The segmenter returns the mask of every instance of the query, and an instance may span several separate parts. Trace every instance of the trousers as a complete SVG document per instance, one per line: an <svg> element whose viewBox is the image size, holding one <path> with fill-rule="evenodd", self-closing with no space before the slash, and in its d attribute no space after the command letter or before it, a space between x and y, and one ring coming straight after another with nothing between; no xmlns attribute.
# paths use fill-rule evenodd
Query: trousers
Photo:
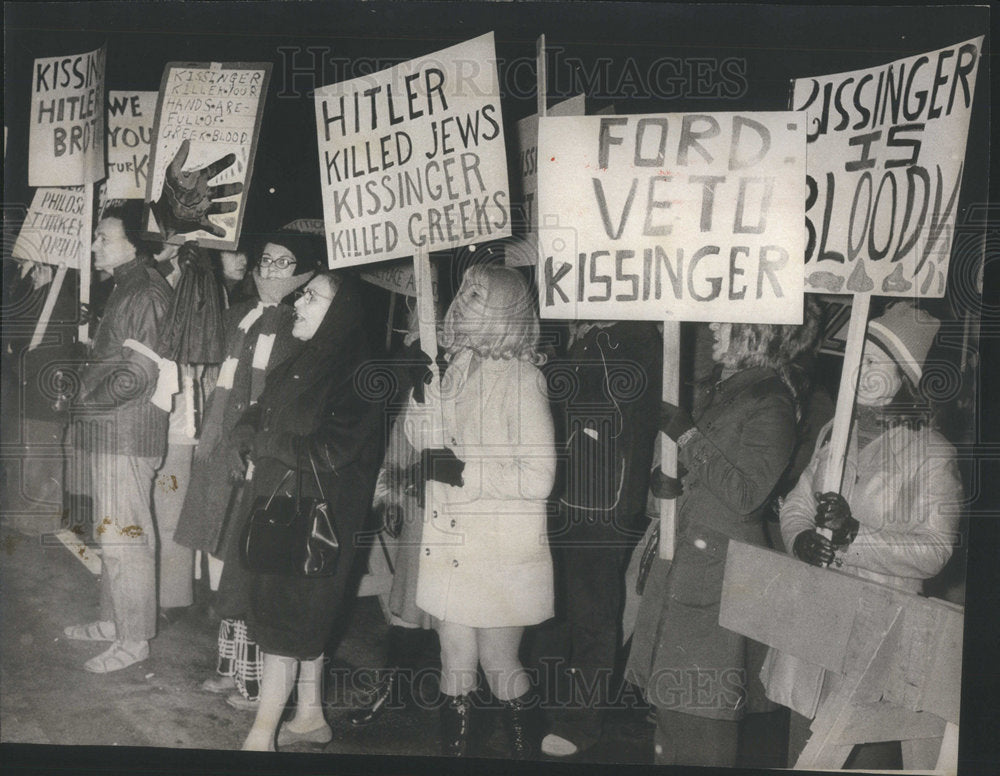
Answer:
<svg viewBox="0 0 1000 776"><path fill-rule="evenodd" d="M151 505L153 481L160 458L91 452L91 461L95 530L101 551L101 575L100 598L101 619L115 622L118 640L126 641L146 641L155 635L157 606L156 597L156 530Z"/></svg>
<svg viewBox="0 0 1000 776"><path fill-rule="evenodd" d="M654 738L655 764L660 765L685 765L708 766L731 768L735 766L738 749L740 721L735 720L713 719L671 710L657 709L657 725Z"/></svg>
<svg viewBox="0 0 1000 776"><path fill-rule="evenodd" d="M169 608L190 606L193 602L194 551L174 541L173 536L178 523L191 477L191 467L195 445L170 442L168 446L165 460L157 473L153 496L154 509L159 541L158 586L158 599L160 607Z"/></svg>

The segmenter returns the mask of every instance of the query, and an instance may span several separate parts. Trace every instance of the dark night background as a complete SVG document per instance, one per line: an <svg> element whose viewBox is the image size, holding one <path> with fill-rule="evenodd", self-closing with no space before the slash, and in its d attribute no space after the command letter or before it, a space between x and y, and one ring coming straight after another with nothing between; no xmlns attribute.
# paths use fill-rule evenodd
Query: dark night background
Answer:
<svg viewBox="0 0 1000 776"><path fill-rule="evenodd" d="M785 5L687 6L645 3L265 2L95 2L87 3L4 3L4 123L9 131L4 173L4 214L11 215L10 205L29 203L32 191L27 185L28 110L34 58L79 53L107 44L106 89L156 90L167 61L269 61L273 63L244 231L268 230L296 217L322 217L312 88L364 74L493 31L496 38L505 133L512 161L516 121L536 111L534 56L537 35L547 35L549 104L585 90L589 114L613 104L618 113L787 109L791 78L865 68L986 34L977 83L958 218L959 227L990 198L989 153L995 134L990 134L991 9L986 6L895 7L886 5L797 7ZM1000 589L997 497L989 461L978 464L976 503L972 507L960 773L994 773L997 766L997 629ZM438 772L440 762L386 758L317 758L292 755L248 760L237 753L198 753L164 750L106 750L4 746L7 764L31 758L67 773L108 772L107 762L145 772L280 772L328 771L386 773ZM1000 457L989 433L996 421L996 360L985 357L1000 338L1000 298L994 265L1000 231L1000 212L994 204L987 239L986 291L980 308L983 372L978 423L968 439ZM954 251L948 288L971 287L978 266L976 253ZM971 308L953 296L927 305L937 316L955 321ZM517 771L567 771L566 764L537 763ZM506 772L505 762L476 763L481 772ZM515 204L518 170L513 165L509 175ZM17 225L4 239L12 244Z"/></svg>

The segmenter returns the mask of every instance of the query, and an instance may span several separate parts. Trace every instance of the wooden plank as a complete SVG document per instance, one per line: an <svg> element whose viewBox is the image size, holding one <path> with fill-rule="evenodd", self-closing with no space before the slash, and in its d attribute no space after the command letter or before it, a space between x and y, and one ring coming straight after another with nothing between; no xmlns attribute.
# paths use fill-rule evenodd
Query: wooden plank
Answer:
<svg viewBox="0 0 1000 776"><path fill-rule="evenodd" d="M49 285L49 290L29 344L27 349L31 351L38 347L42 342L67 272L66 264L61 264L56 270L53 279Z"/></svg>
<svg viewBox="0 0 1000 776"><path fill-rule="evenodd" d="M91 246L93 230L92 218L93 206L93 183L86 183L84 188L85 223L83 228L86 234L81 239L85 242L86 248L80 262L78 270L79 276L79 301L81 306L85 305L89 307L90 301L91 269ZM78 341L82 343L89 343L89 323L81 323L78 328Z"/></svg>
<svg viewBox="0 0 1000 776"><path fill-rule="evenodd" d="M676 321L666 321L663 325L663 365L662 400L678 406L680 399L680 323ZM659 555L661 559L670 560L674 557L676 538L676 499L661 499L660 504L660 538ZM677 477L677 444L661 432L660 436L661 450L661 469L667 476Z"/></svg>
<svg viewBox="0 0 1000 776"><path fill-rule="evenodd" d="M536 100L536 112L539 117L546 117L547 105L547 77L545 51L545 35L541 34L536 41L536 77L537 81Z"/></svg>
<svg viewBox="0 0 1000 776"><path fill-rule="evenodd" d="M842 670L858 602L865 584L863 580L832 570L814 567L786 555L732 540L729 545L719 620L720 625L806 661L833 671Z"/></svg>

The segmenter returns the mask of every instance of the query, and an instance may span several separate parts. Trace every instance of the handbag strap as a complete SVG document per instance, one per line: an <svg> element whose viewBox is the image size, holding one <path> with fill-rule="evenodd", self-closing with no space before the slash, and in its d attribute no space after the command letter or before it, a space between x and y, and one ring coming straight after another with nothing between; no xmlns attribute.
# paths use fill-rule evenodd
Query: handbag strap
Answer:
<svg viewBox="0 0 1000 776"><path fill-rule="evenodd" d="M270 508L271 503L278 492L284 484L288 478L292 471L289 469L278 483L265 505L265 510ZM298 507L298 496L297 498L296 506Z"/></svg>
<svg viewBox="0 0 1000 776"><path fill-rule="evenodd" d="M301 464L301 451L300 451L297 464L296 503L296 510L298 513L300 505L303 468ZM326 501L325 493L322 486L311 450L307 452L312 471L322 500Z"/></svg>

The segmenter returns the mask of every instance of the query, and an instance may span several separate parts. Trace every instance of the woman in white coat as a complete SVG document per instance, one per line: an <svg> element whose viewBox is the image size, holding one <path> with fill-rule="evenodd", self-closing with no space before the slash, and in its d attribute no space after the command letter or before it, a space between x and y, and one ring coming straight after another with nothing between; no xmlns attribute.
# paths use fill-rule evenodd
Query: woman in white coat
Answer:
<svg viewBox="0 0 1000 776"><path fill-rule="evenodd" d="M553 425L544 379L538 367L545 359L537 350L539 325L532 295L524 278L515 269L491 265L470 267L445 318L441 342L449 361L439 392L430 387L427 406L412 403L408 409L408 434L422 458L415 481L427 500L417 588L417 605L433 617L441 642L442 666L441 688L446 700L441 710L442 753L460 757L468 754L470 693L475 689L478 665L482 665L493 694L502 704L513 757L524 759L536 753L538 735L529 698L530 681L517 655L524 628L553 616L553 571L546 533L546 500L554 484L555 460ZM443 429L443 434L427 435L430 428Z"/></svg>

